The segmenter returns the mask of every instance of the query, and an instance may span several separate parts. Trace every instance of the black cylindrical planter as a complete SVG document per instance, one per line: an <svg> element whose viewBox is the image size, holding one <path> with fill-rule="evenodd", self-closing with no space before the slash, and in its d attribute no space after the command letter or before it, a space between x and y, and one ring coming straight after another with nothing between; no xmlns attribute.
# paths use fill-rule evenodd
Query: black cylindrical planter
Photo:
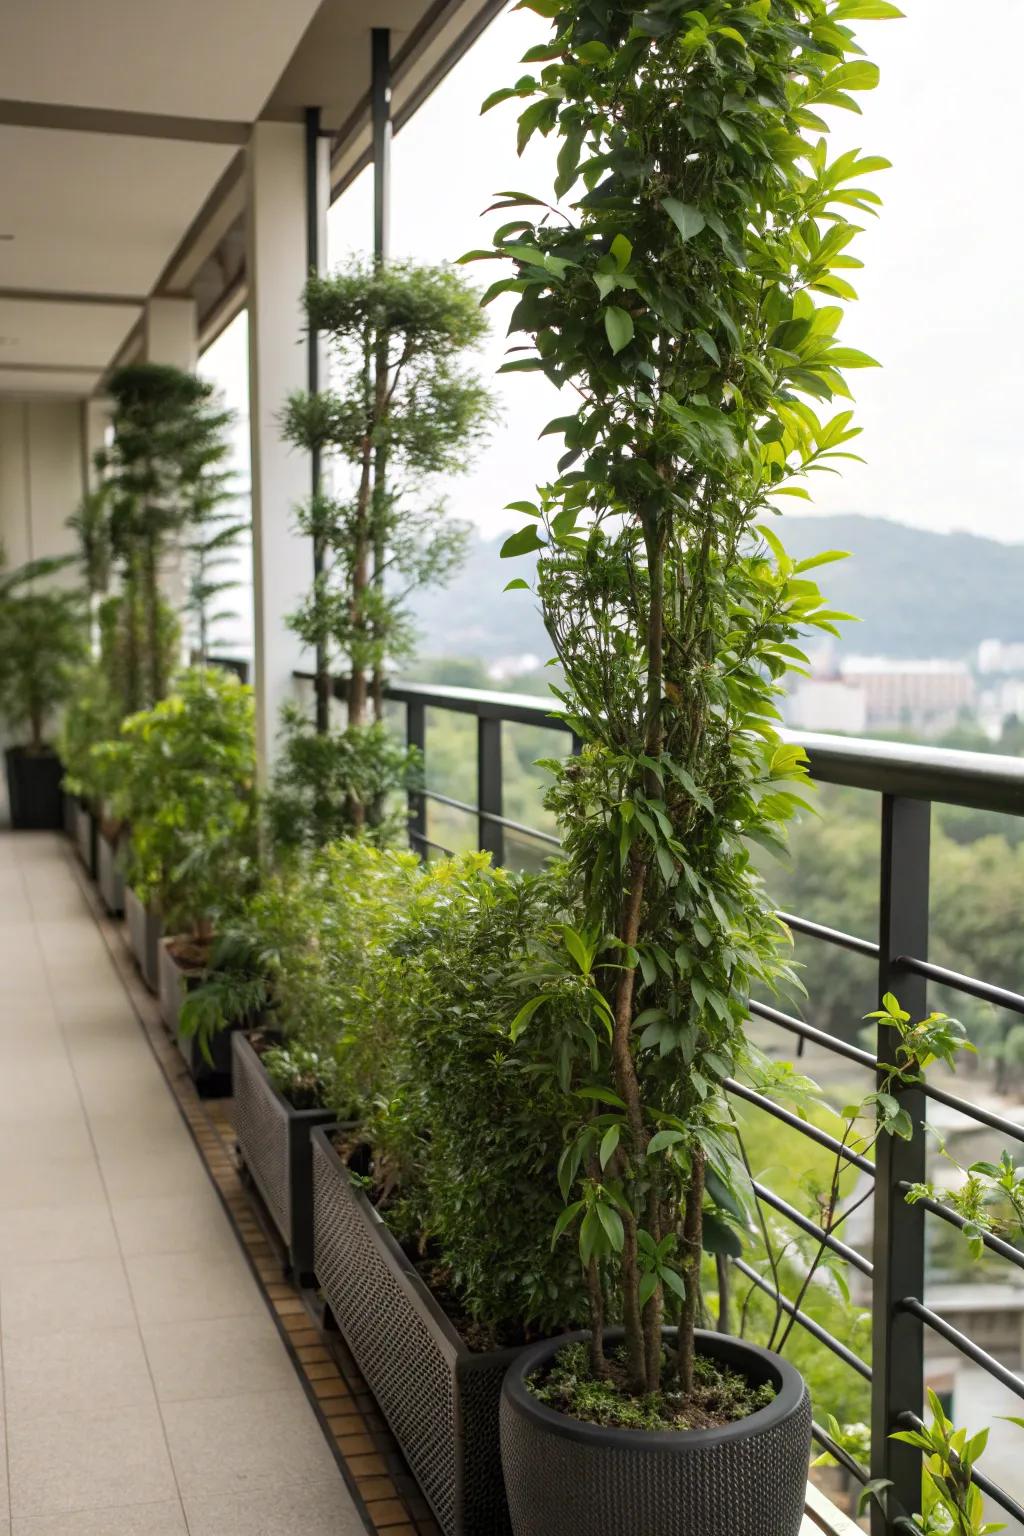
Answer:
<svg viewBox="0 0 1024 1536"><path fill-rule="evenodd" d="M32 752L23 747L6 748L5 755L11 825L15 830L62 830L64 819L62 792L63 766L58 756L50 750Z"/></svg>
<svg viewBox="0 0 1024 1536"><path fill-rule="evenodd" d="M514 1536L619 1536L630 1530L646 1536L798 1536L803 1519L811 1439L811 1406L805 1383L792 1365L770 1352L720 1333L698 1333L698 1349L759 1384L771 1380L778 1392L771 1405L722 1428L685 1432L650 1432L604 1427L578 1421L539 1402L525 1384L564 1344L587 1338L580 1332L528 1348L511 1364L503 1385L500 1415L502 1461Z"/></svg>

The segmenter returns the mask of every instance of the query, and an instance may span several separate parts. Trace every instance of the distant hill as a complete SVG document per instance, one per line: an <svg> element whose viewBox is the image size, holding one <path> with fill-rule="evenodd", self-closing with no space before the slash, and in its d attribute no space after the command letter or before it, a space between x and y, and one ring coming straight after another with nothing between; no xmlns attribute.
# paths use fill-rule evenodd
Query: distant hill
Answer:
<svg viewBox="0 0 1024 1536"><path fill-rule="evenodd" d="M982 639L1024 640L1024 544L1010 545L967 534L936 534L882 519L851 515L816 518L786 516L777 527L789 552L797 559L828 549L849 550L852 558L821 569L819 581L832 606L856 615L861 622L845 626L844 650L903 658L967 658ZM464 567L446 591L421 594L414 605L422 656L471 656L490 664L501 659L532 654L546 659L551 651L532 597L523 591L503 594L503 586L512 576L525 574L525 561L501 562L500 541L477 538Z"/></svg>

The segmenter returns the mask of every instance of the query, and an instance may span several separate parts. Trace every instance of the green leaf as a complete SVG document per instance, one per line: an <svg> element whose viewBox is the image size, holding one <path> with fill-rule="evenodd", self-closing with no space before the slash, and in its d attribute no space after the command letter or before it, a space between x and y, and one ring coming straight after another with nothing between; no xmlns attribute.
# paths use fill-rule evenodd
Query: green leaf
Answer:
<svg viewBox="0 0 1024 1536"><path fill-rule="evenodd" d="M651 1138L647 1147L647 1155L651 1156L663 1151L685 1140L684 1134L676 1130L663 1130L657 1132Z"/></svg>
<svg viewBox="0 0 1024 1536"><path fill-rule="evenodd" d="M606 306L604 313L604 321L606 334L614 356L622 351L631 341L634 335L634 324L630 313L617 306Z"/></svg>
<svg viewBox="0 0 1024 1536"><path fill-rule="evenodd" d="M615 1123L607 1129L602 1139L599 1150L599 1160L602 1170L606 1168L609 1161L616 1151L619 1144L621 1133L621 1127L619 1123Z"/></svg>
<svg viewBox="0 0 1024 1536"><path fill-rule="evenodd" d="M567 1207L560 1214L554 1227L551 1245L553 1249L558 1240L575 1219L585 1202L580 1200Z"/></svg>
<svg viewBox="0 0 1024 1536"><path fill-rule="evenodd" d="M531 523L507 538L503 544L500 553L500 558L506 559L520 556L548 547L539 536L537 528Z"/></svg>
<svg viewBox="0 0 1024 1536"><path fill-rule="evenodd" d="M523 578L514 578L505 585L502 592L508 592L514 590L530 590L528 582Z"/></svg>
<svg viewBox="0 0 1024 1536"><path fill-rule="evenodd" d="M528 1000L517 1013L510 1026L510 1037L513 1042L519 1038L537 1011L548 999L548 994L541 994Z"/></svg>
<svg viewBox="0 0 1024 1536"><path fill-rule="evenodd" d="M683 241L688 241L705 229L706 219L699 209L673 198L666 198L661 201L661 206L675 224Z"/></svg>
<svg viewBox="0 0 1024 1536"><path fill-rule="evenodd" d="M614 238L611 243L610 252L620 272L625 270L628 265L632 255L633 248L632 244L627 237L619 233Z"/></svg>
<svg viewBox="0 0 1024 1536"><path fill-rule="evenodd" d="M622 1251L624 1244L624 1230L622 1220L617 1210L602 1200L596 1207L598 1217L603 1227L613 1251L617 1253Z"/></svg>

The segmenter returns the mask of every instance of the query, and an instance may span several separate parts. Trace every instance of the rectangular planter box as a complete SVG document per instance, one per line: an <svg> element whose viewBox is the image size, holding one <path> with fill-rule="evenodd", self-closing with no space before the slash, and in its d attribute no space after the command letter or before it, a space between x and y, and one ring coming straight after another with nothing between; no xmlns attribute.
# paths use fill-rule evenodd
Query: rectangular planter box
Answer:
<svg viewBox="0 0 1024 1536"><path fill-rule="evenodd" d="M367 1198L353 1184L330 1139L330 1127L312 1131L314 1207L314 1268L330 1309L446 1536L506 1536L510 1529L500 1461L498 1415L501 1380L519 1350L512 1348L475 1354L467 1347Z"/></svg>
<svg viewBox="0 0 1024 1536"><path fill-rule="evenodd" d="M232 1087L231 1028L219 1033L210 1042L210 1061L205 1057L195 1036L183 1036L180 1029L180 1012L188 991L199 984L200 974L183 969L176 961L170 951L171 938L161 938L157 947L158 994L162 1021L174 1040L194 1082L202 1095L210 1097L231 1095Z"/></svg>
<svg viewBox="0 0 1024 1536"><path fill-rule="evenodd" d="M62 830L64 815L62 784L64 768L56 753L47 748L37 753L23 747L9 747L4 752L6 773L8 809L12 828L16 830Z"/></svg>
<svg viewBox="0 0 1024 1536"><path fill-rule="evenodd" d="M78 854L86 870L93 879L97 876L97 849L98 827L97 819L85 800L79 799L76 804L75 829L75 838Z"/></svg>
<svg viewBox="0 0 1024 1536"><path fill-rule="evenodd" d="M237 1030L231 1037L233 1061L234 1125L240 1155L288 1251L292 1272L303 1283L313 1276L313 1210L311 1129L333 1122L332 1111L320 1109L297 1110L275 1089L258 1055L244 1034Z"/></svg>
<svg viewBox="0 0 1024 1536"><path fill-rule="evenodd" d="M131 946L140 974L148 989L155 994L158 990L158 954L161 931L161 922L159 914L144 905L130 886L125 887L125 913L128 925Z"/></svg>
<svg viewBox="0 0 1024 1536"><path fill-rule="evenodd" d="M97 847L97 880L104 908L110 916L119 917L125 913L125 881L120 859L119 843L108 838L101 827L98 834Z"/></svg>
<svg viewBox="0 0 1024 1536"><path fill-rule="evenodd" d="M77 814L78 802L77 797L71 794L65 789L62 794L63 829L68 838L75 839L77 834Z"/></svg>

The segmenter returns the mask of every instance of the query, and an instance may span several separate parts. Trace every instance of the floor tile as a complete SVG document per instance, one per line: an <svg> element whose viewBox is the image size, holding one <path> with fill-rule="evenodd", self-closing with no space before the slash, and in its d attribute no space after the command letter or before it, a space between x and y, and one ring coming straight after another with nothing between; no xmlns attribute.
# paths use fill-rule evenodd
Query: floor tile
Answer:
<svg viewBox="0 0 1024 1536"><path fill-rule="evenodd" d="M8 1422L13 1425L53 1414L55 1407L71 1412L153 1405L153 1385L139 1331L133 1318L128 1326L7 1338L4 1348L4 1380Z"/></svg>
<svg viewBox="0 0 1024 1536"><path fill-rule="evenodd" d="M119 1255L116 1233L106 1201L99 1203L7 1209L0 1219L0 1277L13 1266L83 1259L117 1259Z"/></svg>
<svg viewBox="0 0 1024 1536"><path fill-rule="evenodd" d="M9 1425L10 1496L13 1520L34 1515L61 1514L110 1506L138 1505L173 1500L176 1490L157 1408L136 1408L60 1413Z"/></svg>
<svg viewBox="0 0 1024 1536"><path fill-rule="evenodd" d="M214 1253L194 1251L163 1254L141 1254L125 1259L137 1311L144 1333L147 1326L234 1316L250 1313L265 1315L265 1307L255 1282L240 1255L223 1252Z"/></svg>
<svg viewBox="0 0 1024 1536"><path fill-rule="evenodd" d="M177 1480L185 1501L280 1488L283 1484L327 1480L336 1473L336 1465L304 1394L291 1391L164 1404L162 1411Z"/></svg>
<svg viewBox="0 0 1024 1536"><path fill-rule="evenodd" d="M225 1397L282 1390L301 1391L295 1370L268 1315L264 1312L238 1317L225 1317L199 1321L146 1326L144 1334L145 1346L158 1398L163 1402Z"/></svg>
<svg viewBox="0 0 1024 1536"><path fill-rule="evenodd" d="M167 1195L189 1193L208 1185L207 1177L192 1147L183 1146L163 1153L149 1150L133 1155L127 1150L108 1154L100 1153L100 1160L108 1194L112 1201L149 1195L160 1197Z"/></svg>
<svg viewBox="0 0 1024 1536"><path fill-rule="evenodd" d="M108 1508L62 1515L24 1518L16 1521L12 1536L184 1536L186 1527L180 1500L123 1508ZM0 1524L0 1536L5 1528Z"/></svg>
<svg viewBox="0 0 1024 1536"><path fill-rule="evenodd" d="M225 1250L237 1257L237 1240L217 1196L204 1176L202 1184L184 1194L155 1197L146 1196L113 1200L112 1205L113 1217L122 1251L127 1256L181 1252Z"/></svg>
<svg viewBox="0 0 1024 1536"><path fill-rule="evenodd" d="M239 1495L186 1498L186 1511L190 1536L364 1536L365 1528L339 1472L329 1480L312 1484L296 1484Z"/></svg>
<svg viewBox="0 0 1024 1536"><path fill-rule="evenodd" d="M83 1259L58 1263L26 1264L10 1268L4 1273L0 1290L4 1339L20 1336L44 1335L56 1330L75 1331L123 1326L132 1311L132 1300L122 1263L116 1259Z"/></svg>

